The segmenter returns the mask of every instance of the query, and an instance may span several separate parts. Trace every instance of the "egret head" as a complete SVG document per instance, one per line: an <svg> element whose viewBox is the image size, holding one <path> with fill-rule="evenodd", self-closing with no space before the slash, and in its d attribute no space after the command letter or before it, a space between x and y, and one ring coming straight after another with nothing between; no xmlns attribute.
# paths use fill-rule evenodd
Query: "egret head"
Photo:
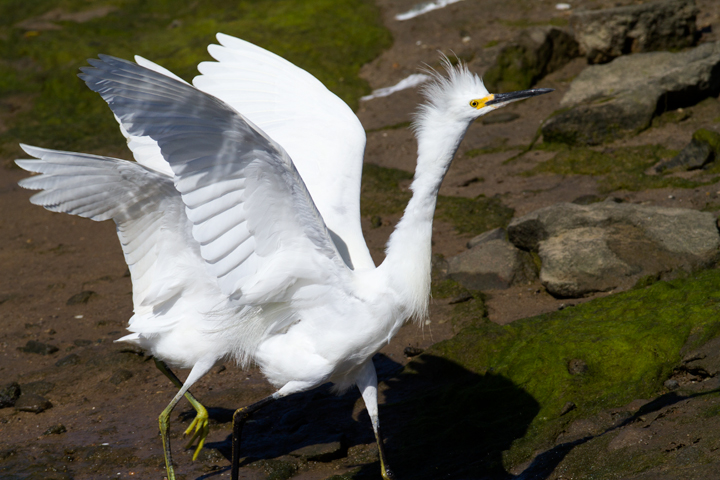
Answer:
<svg viewBox="0 0 720 480"><path fill-rule="evenodd" d="M433 79L423 86L422 91L428 102L420 108L416 121L416 127L422 128L422 120L427 117L430 110L441 113L445 121L458 121L468 124L479 117L513 102L553 91L553 89L544 88L534 89L498 94L489 93L480 77L470 71L462 61L453 66L447 56L442 56L441 62L448 75L443 75L434 70L428 69Z"/></svg>

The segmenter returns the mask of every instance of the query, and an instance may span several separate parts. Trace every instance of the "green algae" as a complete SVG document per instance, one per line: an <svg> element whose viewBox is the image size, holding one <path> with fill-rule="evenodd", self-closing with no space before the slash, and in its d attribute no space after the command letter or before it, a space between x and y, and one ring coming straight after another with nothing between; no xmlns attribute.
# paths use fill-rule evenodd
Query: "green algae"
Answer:
<svg viewBox="0 0 720 480"><path fill-rule="evenodd" d="M435 218L452 223L459 234L478 234L491 229L507 225L512 217L514 210L506 206L497 198L489 198L482 196L474 198L454 197L438 195ZM382 167L371 164L364 164L361 190L361 215L365 217L371 216L402 213L411 197L410 189L402 189L401 184L409 184L413 177L411 173L396 169Z"/></svg>
<svg viewBox="0 0 720 480"><path fill-rule="evenodd" d="M648 287L594 300L582 305L500 326L487 321L474 322L453 338L436 344L425 355L441 358L481 378L491 375L505 379L519 392L530 395L537 404L536 414L524 425L505 425L501 427L525 432L512 440L503 453L505 467L516 465L527 459L536 450L551 447L556 437L571 421L591 416L602 410L621 406L637 398L650 398L661 390L664 381L680 361L683 353L700 345L720 332L717 318L720 311L720 270L709 270L678 281L655 283ZM579 358L589 366L584 373L572 375L568 369L568 361ZM570 400L578 407L565 415L561 415L563 406ZM412 364L422 360L422 356L408 365L409 372L419 368ZM451 408L460 408L457 404L451 403Z"/></svg>
<svg viewBox="0 0 720 480"><path fill-rule="evenodd" d="M466 326L473 325L486 319L488 314L486 302L486 295L480 291L468 289L457 282L449 278L434 278L431 285L431 297L434 299L458 299L453 306L452 317L451 321L454 331L458 331Z"/></svg>
<svg viewBox="0 0 720 480"><path fill-rule="evenodd" d="M664 175L646 175L646 170L663 159L672 158L680 152L657 145L648 145L599 150L583 147L571 148L557 144L543 144L537 148L558 152L553 158L524 173L524 175L533 175L541 173L552 173L564 175L587 175L597 177L600 192L610 192L618 190L636 191L646 189L671 187L678 188L694 188L708 183Z"/></svg>
<svg viewBox="0 0 720 480"><path fill-rule="evenodd" d="M720 134L716 132L702 128L697 130L693 133L692 140L699 142L703 142L708 144L712 149L715 155L720 155Z"/></svg>
<svg viewBox="0 0 720 480"><path fill-rule="evenodd" d="M467 234L476 235L495 228L507 226L514 213L513 209L504 205L499 198L493 197L488 198L482 195L474 198L454 197L439 195L435 218L452 223L459 234Z"/></svg>
<svg viewBox="0 0 720 480"><path fill-rule="evenodd" d="M0 100L19 94L35 94L35 103L30 111L17 116L0 137L0 145L11 151L19 141L54 148L93 151L124 151L124 140L105 104L76 77L79 67L86 65L86 59L102 53L128 58L138 54L159 63L189 81L196 73L196 66L200 61L211 60L206 51L207 45L215 42L214 33L221 32L251 41L286 58L309 71L352 106L356 106L358 98L369 91L368 85L358 77L359 67L377 56L392 41L389 32L381 26L378 8L369 0L350 0L342 3L325 0L300 1L294 0L239 2L227 1L107 0L103 1L73 0L27 2L10 0L0 4ZM90 11L104 6L114 8L104 14L81 22L68 20L54 21L55 29L32 29L34 24L22 22L56 9L68 13Z"/></svg>
<svg viewBox="0 0 720 480"><path fill-rule="evenodd" d="M370 216L402 213L411 197L411 191L401 189L400 184L404 182L408 185L414 176L410 173L402 170L382 167L366 163L363 167L361 190L361 215L365 217Z"/></svg>

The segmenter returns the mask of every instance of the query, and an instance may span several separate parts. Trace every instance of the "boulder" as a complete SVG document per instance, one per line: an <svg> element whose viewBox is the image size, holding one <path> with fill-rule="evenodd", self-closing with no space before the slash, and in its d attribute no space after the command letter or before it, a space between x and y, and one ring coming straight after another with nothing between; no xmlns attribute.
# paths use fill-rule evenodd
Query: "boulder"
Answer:
<svg viewBox="0 0 720 480"><path fill-rule="evenodd" d="M604 63L625 54L684 48L694 45L698 37L696 22L698 10L693 0L659 0L641 4L598 10L576 12L570 18L570 23L580 48L581 53L587 57L589 63Z"/></svg>
<svg viewBox="0 0 720 480"><path fill-rule="evenodd" d="M590 66L578 75L561 101L562 109L548 119L542 127L544 141L565 143L573 145L595 145L641 131L649 127L654 116L669 110L693 105L710 96L717 96L720 92L720 43L706 43L691 50L677 53L663 52L653 52L620 57L607 64Z"/></svg>
<svg viewBox="0 0 720 480"><path fill-rule="evenodd" d="M666 275L677 270L690 271L717 262L720 245L720 237L714 216L710 213L686 209L606 202L587 205L564 203L541 209L512 221L508 227L508 239L519 248L539 253L541 262L540 279L550 293L559 297L579 297L593 292L631 288L641 277Z"/></svg>
<svg viewBox="0 0 720 480"><path fill-rule="evenodd" d="M537 27L524 30L499 53L495 64L486 71L483 77L484 83L490 91L503 92L528 89L544 76L560 68L573 58L578 57L578 45L574 38L567 32L556 27Z"/></svg>
<svg viewBox="0 0 720 480"><path fill-rule="evenodd" d="M505 289L512 285L527 282L537 277L532 259L529 254L518 249L503 238L492 238L492 233L489 239L476 244L467 251L448 260L448 276L469 289L476 290Z"/></svg>
<svg viewBox="0 0 720 480"><path fill-rule="evenodd" d="M494 240L504 240L508 237L505 228L495 228L478 235L467 242L467 248L470 249L479 244Z"/></svg>
<svg viewBox="0 0 720 480"><path fill-rule="evenodd" d="M681 170L688 171L702 168L715 160L720 153L720 133L715 132L705 129L699 129L694 133L690 143L676 156L671 159L661 161L652 168L652 173L660 173L664 171Z"/></svg>

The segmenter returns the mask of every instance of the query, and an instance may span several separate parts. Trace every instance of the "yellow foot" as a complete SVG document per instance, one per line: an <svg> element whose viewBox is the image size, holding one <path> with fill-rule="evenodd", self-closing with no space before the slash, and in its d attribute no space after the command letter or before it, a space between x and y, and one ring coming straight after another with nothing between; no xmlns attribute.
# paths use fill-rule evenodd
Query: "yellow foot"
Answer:
<svg viewBox="0 0 720 480"><path fill-rule="evenodd" d="M190 449L197 438L198 443L192 458L193 461L196 460L203 447L209 432L209 416L207 410L201 405L199 404L195 407L197 412L196 416L190 425L186 430L183 435L184 436L190 435L195 430L185 448Z"/></svg>
<svg viewBox="0 0 720 480"><path fill-rule="evenodd" d="M385 468L384 464L381 468L381 473L383 480L396 480L396 477L393 472L389 469Z"/></svg>

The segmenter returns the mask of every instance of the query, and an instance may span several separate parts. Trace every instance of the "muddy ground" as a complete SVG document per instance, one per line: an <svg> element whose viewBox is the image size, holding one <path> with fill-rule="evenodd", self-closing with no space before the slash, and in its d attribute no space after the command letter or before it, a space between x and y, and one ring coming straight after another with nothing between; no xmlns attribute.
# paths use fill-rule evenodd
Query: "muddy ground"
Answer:
<svg viewBox="0 0 720 480"><path fill-rule="evenodd" d="M6 167L0 173L0 269L0 384L17 381L23 390L49 399L53 407L39 413L0 409L0 477L44 479L163 478L165 472L156 419L176 390L147 356L112 341L123 335L126 322L132 313L130 281L112 222L96 223L75 217L51 213L28 203L31 193L16 186L27 173ZM378 468L370 423L355 390L337 398L322 388L271 405L245 429L247 451L240 478L254 479L273 478L321 479L356 471L360 465L365 473ZM510 122L472 125L443 184L440 194L466 197L497 196L519 216L545 206L599 192L597 181L589 176L518 175L553 156L553 152L533 150L505 164L531 142L541 122L555 111L572 78L587 65L580 57L539 82L537 86L557 89L555 93L512 105L504 109L520 116ZM375 88L390 86L417 70L421 64L438 65L438 50L470 58L470 69L481 74L491 63L501 45L527 26L565 18L569 12L556 10L554 0L512 1L467 0L405 22L394 21L394 15L412 7L416 0L379 0L383 21L394 37L394 46L362 69L362 76ZM240 371L232 365L217 366L193 388L194 394L210 408L212 420L207 447L196 462L191 461L191 451L182 449L181 434L192 418L190 406L183 401L172 415L172 435L178 478L192 479L229 477L230 420L233 410L273 392L257 370ZM358 115L369 134L365 162L410 171L414 169L416 143L408 128L387 128L408 122L421 96L413 89L359 104ZM429 324L422 329L408 324L376 358L383 393L409 359L402 352L408 346L424 348L453 335L448 298L432 302ZM503 323L558 309L561 305L589 300L560 300L549 296L539 283L486 292L490 320ZM635 137L613 143L609 148L633 145L657 144L680 150L698 127L716 129L720 102L690 107L691 115L686 121L653 127ZM702 209L717 209L720 185L714 184L691 190L669 189L601 193L631 202ZM438 221L434 229L434 253L448 257L462 252L470 235L457 235L452 225ZM382 261L384 245L399 215L382 215L382 225L373 229L370 218L363 219L367 241L376 262ZM670 444L679 433L672 420L683 412L692 417L693 407L681 401L668 403L674 410L652 430L652 441ZM715 1L699 1L698 26L720 28L720 12ZM403 446L393 443L395 430L402 418L383 418L390 457ZM424 387L418 382L392 387L394 403ZM56 346L58 350L47 355L21 351L30 340ZM502 145L519 147L471 157L463 154L469 150ZM595 8L631 3L604 1L577 1L578 7ZM581 471L566 477L560 472L542 472L530 478L584 478ZM625 435L626 442L643 441L650 431L637 429ZM402 479L417 477L409 468L397 472ZM707 29L701 41L715 41L718 35ZM82 292L89 292L84 301L69 301ZM314 453L297 449L319 444ZM527 463L504 477L521 474Z"/></svg>

